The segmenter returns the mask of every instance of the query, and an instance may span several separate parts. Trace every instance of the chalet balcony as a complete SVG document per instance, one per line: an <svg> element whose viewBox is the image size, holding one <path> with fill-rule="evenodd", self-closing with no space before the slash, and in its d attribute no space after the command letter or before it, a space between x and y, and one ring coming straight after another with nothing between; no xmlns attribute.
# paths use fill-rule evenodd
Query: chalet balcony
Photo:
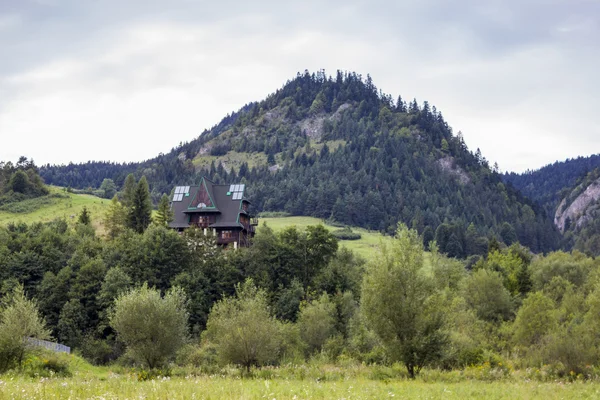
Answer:
<svg viewBox="0 0 600 400"><path fill-rule="evenodd" d="M255 226L259 225L258 218L254 217L250 219L250 225Z"/></svg>
<svg viewBox="0 0 600 400"><path fill-rule="evenodd" d="M238 241L238 238L236 237L229 237L225 238L221 237L217 237L217 244L228 244L233 243Z"/></svg>

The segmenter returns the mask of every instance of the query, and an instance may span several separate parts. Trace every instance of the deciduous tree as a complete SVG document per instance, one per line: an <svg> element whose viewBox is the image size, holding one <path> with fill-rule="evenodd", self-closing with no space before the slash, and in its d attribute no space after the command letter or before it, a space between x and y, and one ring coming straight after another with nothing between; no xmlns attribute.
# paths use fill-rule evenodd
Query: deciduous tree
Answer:
<svg viewBox="0 0 600 400"><path fill-rule="evenodd" d="M416 231L411 230L399 224L394 240L382 243L380 256L368 263L362 287L362 311L369 324L385 344L392 359L403 362L406 366L410 377L414 378L421 368L439 358L445 346L446 338L442 330L443 318L437 306L432 278L425 274L422 241Z"/></svg>
<svg viewBox="0 0 600 400"><path fill-rule="evenodd" d="M186 296L180 288L172 288L162 298L158 290L150 288L145 284L141 288L132 290L118 297L115 303L114 311L110 317L110 324L117 333L120 340L126 344L127 350L133 358L151 368L158 368L174 356L176 352L188 339L188 314L186 310Z"/></svg>
<svg viewBox="0 0 600 400"><path fill-rule="evenodd" d="M224 363L231 363L243 366L248 372L252 366L260 366L277 359L279 344L279 322L271 315L268 305L267 294L263 290L257 289L251 279L236 286L236 296L223 299L215 304L208 318L207 329L204 334L204 338L218 345L218 353L220 360Z"/></svg>

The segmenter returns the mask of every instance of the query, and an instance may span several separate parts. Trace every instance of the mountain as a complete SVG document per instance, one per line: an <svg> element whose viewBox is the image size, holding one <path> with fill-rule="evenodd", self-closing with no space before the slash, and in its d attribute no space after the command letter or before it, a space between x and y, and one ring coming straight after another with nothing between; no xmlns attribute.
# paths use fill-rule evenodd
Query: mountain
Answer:
<svg viewBox="0 0 600 400"><path fill-rule="evenodd" d="M428 240L435 238L442 251L458 257L485 253L489 239L494 237L509 244L517 240L537 252L550 250L558 247L560 235L543 209L523 196L509 184L503 183L500 175L479 152L470 152L459 132L456 136L439 111L427 102L396 100L378 90L369 76L364 80L359 74L338 72L334 77L328 77L324 71L300 74L261 102L248 104L193 140L145 162L124 164L90 162L85 164L61 166L44 166L41 170L42 177L51 184L83 188L99 186L106 177L121 185L127 174L145 175L150 183L154 200L175 186L197 182L202 174L217 182L246 182L249 196L257 211L285 211L293 215L306 215L391 233L399 221L417 229Z"/></svg>
<svg viewBox="0 0 600 400"><path fill-rule="evenodd" d="M513 172L504 174L503 179L506 182L511 184L524 195L529 198L542 205L549 215L553 215L560 201L575 188L588 173L596 168L600 167L600 154L587 157L580 157L547 165L537 170L529 170L521 174L518 174Z"/></svg>
<svg viewBox="0 0 600 400"><path fill-rule="evenodd" d="M512 185L525 195L538 203L543 207L547 214L553 216L555 225L563 235L563 247L567 249L574 248L595 256L600 255L600 154L587 157L581 157L555 163L533 171L527 171L523 174L509 173L502 176L505 182Z"/></svg>
<svg viewBox="0 0 600 400"><path fill-rule="evenodd" d="M558 228L564 235L566 243L574 248L594 256L600 256L600 168L598 168L589 173L562 199L557 208L555 214L555 223Z"/></svg>

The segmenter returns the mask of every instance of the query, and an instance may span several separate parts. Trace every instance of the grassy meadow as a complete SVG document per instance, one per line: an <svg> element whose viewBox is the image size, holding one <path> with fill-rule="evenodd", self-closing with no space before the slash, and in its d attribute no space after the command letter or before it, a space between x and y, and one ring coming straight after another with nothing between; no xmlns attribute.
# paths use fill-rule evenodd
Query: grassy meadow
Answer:
<svg viewBox="0 0 600 400"><path fill-rule="evenodd" d="M388 367L378 366L367 366L355 363L336 365L317 361L298 366L288 365L276 368L268 367L252 371L251 377L243 376L238 368L225 367L210 374L204 373L193 367L176 368L171 371L171 376L142 380L140 371L116 365L107 367L95 367L76 355L58 354L54 355L43 352L32 358L40 360L46 357L69 365L69 376L57 376L44 367L47 360L39 361L35 369L28 368L26 359L23 373L8 373L0 376L0 399L278 399L381 399L385 398L408 399L595 399L600 396L600 385L597 381L563 380L542 381L531 377L522 372L477 367L461 371L444 372L437 370L424 370L416 380L407 380L404 368L400 364Z"/></svg>
<svg viewBox="0 0 600 400"><path fill-rule="evenodd" d="M19 208L7 210L0 209L0 225L5 225L11 222L23 222L28 224L36 222L48 222L59 218L63 218L70 222L75 221L79 213L86 207L91 212L92 224L98 233L103 233L104 231L102 220L107 209L111 201L90 195L69 193L58 187L48 186L50 190L50 195L39 198L27 200L18 203Z"/></svg>
<svg viewBox="0 0 600 400"><path fill-rule="evenodd" d="M379 232L369 231L365 229L352 227L353 231L361 234L361 238L357 240L340 240L340 245L358 254L367 259L372 256L379 244L380 240L384 238ZM312 225L323 224L330 232L341 228L329 225L323 220L311 217L292 216L294 217L268 218L258 218L261 226L264 222L276 232L284 229L290 226L295 226L299 229L304 229L308 226Z"/></svg>
<svg viewBox="0 0 600 400"><path fill-rule="evenodd" d="M156 379L151 381L139 382L133 377L113 375L104 380L72 378L44 379L33 379L19 378L0 381L0 398L13 399L21 398L32 399L209 399L380 399L388 398L403 399L534 399L597 399L600 395L600 385L587 383L560 384L556 383L521 382L493 382L435 383L400 381L387 382L357 379L329 382L321 382L314 380L235 379L212 376Z"/></svg>

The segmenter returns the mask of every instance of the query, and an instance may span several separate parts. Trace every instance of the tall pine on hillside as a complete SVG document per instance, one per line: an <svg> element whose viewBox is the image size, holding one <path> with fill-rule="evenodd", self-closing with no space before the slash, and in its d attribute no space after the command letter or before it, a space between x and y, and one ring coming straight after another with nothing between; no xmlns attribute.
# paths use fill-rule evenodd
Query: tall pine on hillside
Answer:
<svg viewBox="0 0 600 400"><path fill-rule="evenodd" d="M134 175L131 173L127 175L127 176L123 186L122 195L122 204L127 208L131 207L135 190L136 190L136 184Z"/></svg>
<svg viewBox="0 0 600 400"><path fill-rule="evenodd" d="M170 206L169 197L164 193L159 202L157 212L155 219L156 223L162 226L166 226L172 221L174 216Z"/></svg>
<svg viewBox="0 0 600 400"><path fill-rule="evenodd" d="M129 212L128 224L130 228L139 233L143 233L151 223L151 219L152 207L148 183L145 176L143 176L138 183L132 196L131 205Z"/></svg>

